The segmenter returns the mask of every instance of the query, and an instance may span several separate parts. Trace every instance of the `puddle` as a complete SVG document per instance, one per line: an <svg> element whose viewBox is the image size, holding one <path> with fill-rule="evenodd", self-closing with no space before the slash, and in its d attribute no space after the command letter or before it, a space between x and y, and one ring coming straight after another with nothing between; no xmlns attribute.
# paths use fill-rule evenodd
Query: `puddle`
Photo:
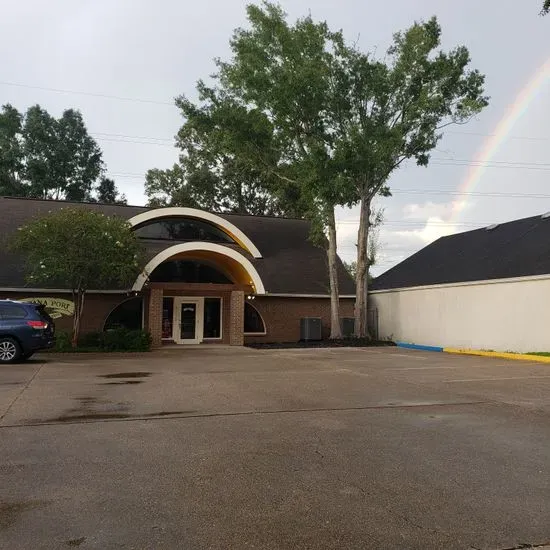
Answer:
<svg viewBox="0 0 550 550"><path fill-rule="evenodd" d="M134 414L126 413L91 412L86 414L70 414L44 420L37 421L33 421L30 423L49 423L78 422L102 420L133 419L160 418L181 415L190 415L196 413L196 410L183 410L181 411L162 411L158 412L141 414L137 413Z"/></svg>
<svg viewBox="0 0 550 550"><path fill-rule="evenodd" d="M76 547L81 545L82 544L86 541L86 537L80 537L80 538L68 540L66 543L69 546Z"/></svg>
<svg viewBox="0 0 550 550"><path fill-rule="evenodd" d="M101 384L102 385L118 385L137 384L141 384L144 382L141 380L129 380L125 381L108 382Z"/></svg>
<svg viewBox="0 0 550 550"><path fill-rule="evenodd" d="M152 374L149 372L127 372L125 373L116 373L104 375L101 375L102 378L112 379L115 378L143 378L148 377Z"/></svg>
<svg viewBox="0 0 550 550"><path fill-rule="evenodd" d="M137 417L159 417L175 415L190 414L192 414L196 412L195 410L189 410L187 411L164 411L156 413L150 413L142 415L137 415Z"/></svg>
<svg viewBox="0 0 550 550"><path fill-rule="evenodd" d="M45 422L69 422L73 421L94 420L119 419L131 418L133 415L125 413L89 413L91 414L71 415L65 416L61 416L44 421Z"/></svg>
<svg viewBox="0 0 550 550"><path fill-rule="evenodd" d="M28 501L24 502L14 502L10 503L4 502L0 502L0 531L8 528L15 524L19 520L21 515L25 512L34 509L46 503L42 501Z"/></svg>

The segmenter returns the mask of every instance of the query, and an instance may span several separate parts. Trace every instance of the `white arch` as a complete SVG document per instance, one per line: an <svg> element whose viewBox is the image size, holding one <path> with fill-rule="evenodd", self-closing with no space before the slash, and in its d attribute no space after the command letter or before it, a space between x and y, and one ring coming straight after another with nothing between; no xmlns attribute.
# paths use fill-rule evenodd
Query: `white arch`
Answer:
<svg viewBox="0 0 550 550"><path fill-rule="evenodd" d="M251 240L240 229L230 222L217 215L197 209L184 207L168 207L166 208L160 208L152 210L136 215L128 220L132 227L139 225L151 220L167 217L182 217L193 218L203 220L221 228L233 238L255 258L262 258L261 253Z"/></svg>
<svg viewBox="0 0 550 550"><path fill-rule="evenodd" d="M256 294L266 294L265 288L261 279L257 271L251 262L247 258L237 251L231 248L214 243L197 241L199 242L192 242L176 244L162 251L150 260L142 272L137 278L132 288L133 291L140 291L145 283L149 275L157 267L163 262L178 254L194 251L204 251L216 253L231 258L240 264L246 271L249 275Z"/></svg>

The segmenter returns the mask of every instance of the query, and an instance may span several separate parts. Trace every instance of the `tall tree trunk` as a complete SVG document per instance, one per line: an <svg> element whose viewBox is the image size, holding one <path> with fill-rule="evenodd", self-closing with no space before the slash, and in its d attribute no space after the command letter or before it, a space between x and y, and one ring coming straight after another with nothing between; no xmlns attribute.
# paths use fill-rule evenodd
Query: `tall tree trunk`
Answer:
<svg viewBox="0 0 550 550"><path fill-rule="evenodd" d="M328 247L327 252L330 286L331 304L331 316L330 339L338 339L342 338L339 310L339 295L337 265L337 252L336 225L334 211L332 206L327 213L328 235Z"/></svg>
<svg viewBox="0 0 550 550"><path fill-rule="evenodd" d="M361 201L357 248L356 283L355 324L355 336L363 338L368 336L367 315L368 267L368 242L371 208L370 199L363 197Z"/></svg>
<svg viewBox="0 0 550 550"><path fill-rule="evenodd" d="M83 310L84 305L85 291L80 289L72 292L73 301L75 306L73 321L73 331L71 343L73 348L77 348L80 330L81 318Z"/></svg>

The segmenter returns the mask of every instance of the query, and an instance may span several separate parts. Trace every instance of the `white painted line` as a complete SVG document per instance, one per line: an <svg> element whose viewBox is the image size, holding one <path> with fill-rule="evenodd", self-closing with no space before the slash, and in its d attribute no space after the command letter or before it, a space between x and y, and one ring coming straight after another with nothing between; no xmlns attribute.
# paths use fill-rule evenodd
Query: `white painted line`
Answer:
<svg viewBox="0 0 550 550"><path fill-rule="evenodd" d="M368 377L372 376L369 374L354 370L350 369L342 368L338 369L334 372L344 372L359 376Z"/></svg>
<svg viewBox="0 0 550 550"><path fill-rule="evenodd" d="M462 369L465 367L463 366L440 367L438 366L435 367L427 366L425 367L396 367L385 369L386 370L398 371L421 370L435 370L456 369Z"/></svg>
<svg viewBox="0 0 550 550"><path fill-rule="evenodd" d="M522 380L537 379L550 378L550 375L543 376L539 376L517 377L513 377L485 378L487 379L481 378L464 379L452 380L444 380L443 382L451 383L468 382L480 382L493 381L516 380Z"/></svg>

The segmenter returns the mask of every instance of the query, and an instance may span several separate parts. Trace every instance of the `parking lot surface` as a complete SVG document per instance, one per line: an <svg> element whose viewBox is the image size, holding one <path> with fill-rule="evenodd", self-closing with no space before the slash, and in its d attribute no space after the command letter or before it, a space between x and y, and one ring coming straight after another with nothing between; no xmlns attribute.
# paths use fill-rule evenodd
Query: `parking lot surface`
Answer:
<svg viewBox="0 0 550 550"><path fill-rule="evenodd" d="M264 351L210 346L161 350L150 354L41 356L25 364L0 367L0 548L11 549L248 549L505 549L550 542L550 365L385 348Z"/></svg>

